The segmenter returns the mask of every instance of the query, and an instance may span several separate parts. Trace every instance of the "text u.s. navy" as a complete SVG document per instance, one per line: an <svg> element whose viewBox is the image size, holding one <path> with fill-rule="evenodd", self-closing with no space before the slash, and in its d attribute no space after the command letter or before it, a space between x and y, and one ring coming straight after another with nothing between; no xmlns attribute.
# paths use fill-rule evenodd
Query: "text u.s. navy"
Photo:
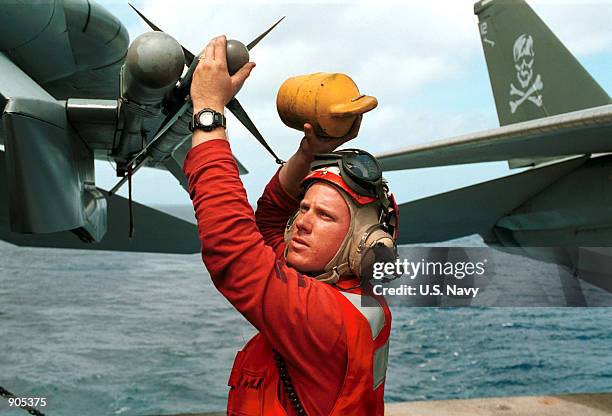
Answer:
<svg viewBox="0 0 612 416"><path fill-rule="evenodd" d="M375 284L373 287L373 292L378 295L389 296L438 296L443 295L447 296L464 297L470 296L474 299L477 295L480 288L476 287L463 287L459 285L449 284L423 284L415 285L403 284L398 287L386 287L382 284Z"/></svg>

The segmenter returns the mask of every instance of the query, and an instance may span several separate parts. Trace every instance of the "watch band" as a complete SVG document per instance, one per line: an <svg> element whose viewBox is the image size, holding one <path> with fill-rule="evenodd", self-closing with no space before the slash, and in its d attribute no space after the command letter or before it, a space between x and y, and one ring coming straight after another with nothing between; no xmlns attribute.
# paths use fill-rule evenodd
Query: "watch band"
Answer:
<svg viewBox="0 0 612 416"><path fill-rule="evenodd" d="M193 115L192 120L189 125L189 129L192 133L196 128L208 132L213 130L219 127L226 128L226 119L224 115L210 108L204 108ZM200 121L200 116L206 112L212 113L212 123L207 125L202 124Z"/></svg>

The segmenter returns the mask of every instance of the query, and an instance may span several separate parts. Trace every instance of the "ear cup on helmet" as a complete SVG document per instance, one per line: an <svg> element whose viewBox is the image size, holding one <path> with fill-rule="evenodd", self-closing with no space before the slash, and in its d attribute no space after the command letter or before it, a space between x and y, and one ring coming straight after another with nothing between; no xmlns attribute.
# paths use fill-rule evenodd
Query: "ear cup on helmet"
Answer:
<svg viewBox="0 0 612 416"><path fill-rule="evenodd" d="M384 262L394 262L397 258L397 246L392 236L384 230L380 224L374 224L364 229L361 233L357 233L352 242L349 258L349 265L351 272L363 280L364 278L368 280L373 276L373 268L375 263Z"/></svg>

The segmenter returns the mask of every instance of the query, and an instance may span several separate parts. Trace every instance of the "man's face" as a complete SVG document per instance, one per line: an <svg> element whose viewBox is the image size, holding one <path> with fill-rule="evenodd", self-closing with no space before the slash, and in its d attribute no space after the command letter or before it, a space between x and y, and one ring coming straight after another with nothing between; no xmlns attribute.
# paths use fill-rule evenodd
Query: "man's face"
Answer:
<svg viewBox="0 0 612 416"><path fill-rule="evenodd" d="M310 186L300 205L299 212L293 224L292 235L288 244L287 259L287 264L303 273L322 271L337 252L348 231L350 224L350 212L346 202L338 190L332 185L320 181Z"/></svg>

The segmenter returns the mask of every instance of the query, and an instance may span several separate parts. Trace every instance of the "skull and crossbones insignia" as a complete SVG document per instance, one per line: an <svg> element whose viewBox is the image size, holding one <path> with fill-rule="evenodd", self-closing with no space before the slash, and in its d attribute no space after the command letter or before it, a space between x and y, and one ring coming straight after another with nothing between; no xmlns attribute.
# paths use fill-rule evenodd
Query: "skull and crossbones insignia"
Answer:
<svg viewBox="0 0 612 416"><path fill-rule="evenodd" d="M543 89L542 75L538 74L533 80L533 67L535 56L533 45L533 39L531 35L523 34L516 39L513 48L513 54L517 78L520 88L516 87L512 82L510 85L510 96L518 99L509 102L511 113L515 113L518 107L527 100L539 107L543 105L541 92Z"/></svg>

